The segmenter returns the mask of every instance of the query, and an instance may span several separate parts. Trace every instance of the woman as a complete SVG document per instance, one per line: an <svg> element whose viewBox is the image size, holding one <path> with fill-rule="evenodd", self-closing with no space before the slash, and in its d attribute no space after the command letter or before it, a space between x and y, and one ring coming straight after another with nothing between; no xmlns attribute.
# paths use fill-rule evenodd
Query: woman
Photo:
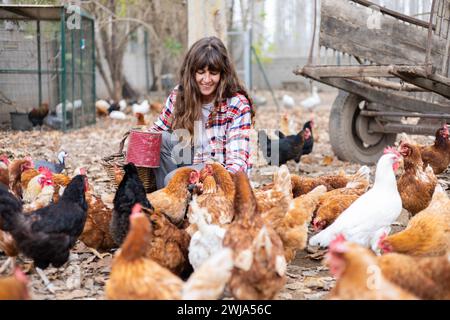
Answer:
<svg viewBox="0 0 450 320"><path fill-rule="evenodd" d="M249 135L254 113L252 103L247 93L238 78L228 53L222 41L216 37L205 37L194 43L185 56L179 75L180 83L171 93L161 114L149 131L162 132L162 141L160 167L155 170L157 189L164 187L170 179L176 169L182 166L191 165L198 170L202 168L205 161L215 159L224 165L229 172L245 171L249 170Z"/></svg>

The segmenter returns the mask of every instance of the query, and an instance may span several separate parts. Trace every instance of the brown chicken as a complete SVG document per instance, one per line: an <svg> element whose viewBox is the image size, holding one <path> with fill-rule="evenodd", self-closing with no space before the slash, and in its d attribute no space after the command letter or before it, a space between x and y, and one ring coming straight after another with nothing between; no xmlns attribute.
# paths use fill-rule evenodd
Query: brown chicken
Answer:
<svg viewBox="0 0 450 320"><path fill-rule="evenodd" d="M357 199L366 192L369 186L370 170L367 166L362 166L345 187L332 190L327 192L320 197L317 211L313 221L313 226L316 232L317 231L321 230L335 221L335 219Z"/></svg>
<svg viewBox="0 0 450 320"><path fill-rule="evenodd" d="M15 160L11 163L9 167L10 187L12 191L17 197L22 198L22 194L25 187L22 186L21 180L21 176L24 171L28 169L33 169L34 165L31 157L26 157L23 159Z"/></svg>
<svg viewBox="0 0 450 320"><path fill-rule="evenodd" d="M169 270L175 274L183 276L191 271L190 268L188 256L188 250L190 239L189 235L184 229L179 229L163 214L157 211L152 211L144 208L141 210L147 214L151 222L151 237L150 242L147 247L146 256Z"/></svg>
<svg viewBox="0 0 450 320"><path fill-rule="evenodd" d="M154 102L150 104L150 110L152 114L158 116L162 112L164 105L162 103L158 102Z"/></svg>
<svg viewBox="0 0 450 320"><path fill-rule="evenodd" d="M107 251L117 247L117 246L112 238L110 231L110 224L112 217L112 210L105 205L101 198L93 194L90 188L85 194L88 207L87 216L83 231L79 239L87 246L93 250L94 254L96 250L103 251Z"/></svg>
<svg viewBox="0 0 450 320"><path fill-rule="evenodd" d="M234 202L235 210L235 219L226 232L223 242L224 247L230 247L233 251L234 266L229 284L229 288L235 299L273 299L277 293L281 290L285 283L286 279L286 261L284 255L283 245L281 240L277 233L269 226L265 225L262 218L259 214L256 200L247 177L244 172L238 172L234 175L235 189L235 198Z"/></svg>
<svg viewBox="0 0 450 320"><path fill-rule="evenodd" d="M346 242L342 234L330 243L329 250L327 254L326 261L332 274L337 280L336 284L329 294L328 299L351 300L403 300L418 299L414 296L398 286L388 281L383 275L377 263L377 259L373 252L354 243Z"/></svg>
<svg viewBox="0 0 450 320"><path fill-rule="evenodd" d="M230 250L220 252L209 260L191 276L189 280L185 283L170 271L148 257L147 253L152 242L152 225L146 216L140 212L140 205L135 205L130 216L130 230L121 248L116 254L113 260L110 277L107 283L105 292L107 299L118 300L129 299L133 300L140 299L156 299L161 300L166 299L217 299L222 293L226 283L230 276L232 265L232 255Z"/></svg>
<svg viewBox="0 0 450 320"><path fill-rule="evenodd" d="M288 212L275 229L278 234L279 234L282 241L287 262L293 261L298 250L302 250L306 247L308 234L308 227L311 221L313 213L318 205L320 197L326 192L326 186L318 186L307 194L296 198L290 204Z"/></svg>
<svg viewBox="0 0 450 320"><path fill-rule="evenodd" d="M0 183L4 184L5 186L9 188L10 184L9 169L8 167L10 163L8 158L6 155L2 155L1 157L0 155Z"/></svg>
<svg viewBox="0 0 450 320"><path fill-rule="evenodd" d="M8 277L4 278L0 278L0 300L29 300L30 298L27 286L28 284L28 280L25 274L21 270L17 268L15 271L13 276Z"/></svg>
<svg viewBox="0 0 450 320"><path fill-rule="evenodd" d="M435 136L435 141L433 145L429 146L422 146L420 150L423 162L424 169L429 165L431 166L435 174L439 174L446 170L450 162L450 150L449 131L446 123L445 125L437 130Z"/></svg>
<svg viewBox="0 0 450 320"><path fill-rule="evenodd" d="M0 230L0 250L4 252L8 257L7 261L0 267L0 274L2 274L10 265L14 270L17 255L19 253L15 242L10 233Z"/></svg>
<svg viewBox="0 0 450 320"><path fill-rule="evenodd" d="M380 239L379 244L380 249L384 252L393 252L402 253L415 256L437 256L445 254L450 248L450 200L439 184L438 184L433 195L430 205L424 210L420 212L411 219L405 229L397 233Z"/></svg>
<svg viewBox="0 0 450 320"><path fill-rule="evenodd" d="M202 193L197 198L198 205L202 208L206 208L211 217L210 223L222 226L223 225L231 223L234 215L233 201L234 197L234 184L230 174L228 172L220 163L214 162L216 163L206 164L204 169L200 173L200 178L202 182ZM198 229L194 226L189 226L187 229L191 236ZM188 218L190 217L192 210L189 206Z"/></svg>
<svg viewBox="0 0 450 320"><path fill-rule="evenodd" d="M137 120L136 125L141 126L147 126L148 124L145 120L144 114L137 112L135 115L135 116Z"/></svg>
<svg viewBox="0 0 450 320"><path fill-rule="evenodd" d="M43 103L37 108L33 108L28 114L28 118L34 127L38 125L42 127L44 119L48 114L49 112L49 107L48 103Z"/></svg>
<svg viewBox="0 0 450 320"><path fill-rule="evenodd" d="M402 155L404 160L404 171L397 181L397 185L402 201L403 208L409 211L413 215L425 209L429 204L433 195L433 193L437 183L437 179L431 167L427 167L424 172L420 151L416 145L406 142L402 142L399 147L399 151Z"/></svg>
<svg viewBox="0 0 450 320"><path fill-rule="evenodd" d="M336 175L329 175L317 177L310 177L295 175L296 174L291 175L292 190L294 198L309 192L315 188L320 185L324 185L328 191L339 188L344 188L348 182L352 180L353 176L351 175L346 175L343 171Z"/></svg>
<svg viewBox="0 0 450 320"><path fill-rule="evenodd" d="M179 224L183 221L191 194L188 189L189 185L196 184L199 180L199 173L194 169L187 167L183 167L178 169L166 187L149 194L147 194L147 198L150 202L156 211L164 213L174 224Z"/></svg>
<svg viewBox="0 0 450 320"><path fill-rule="evenodd" d="M377 257L378 266L380 267L385 278L409 292L422 299L431 300L441 299L450 300L450 254L446 254L438 257L414 257L402 254L391 253Z"/></svg>

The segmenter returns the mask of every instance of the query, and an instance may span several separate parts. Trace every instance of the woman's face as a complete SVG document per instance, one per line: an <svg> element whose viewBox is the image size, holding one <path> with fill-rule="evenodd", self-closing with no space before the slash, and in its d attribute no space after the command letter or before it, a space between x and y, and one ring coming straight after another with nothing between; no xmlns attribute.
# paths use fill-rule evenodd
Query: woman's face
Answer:
<svg viewBox="0 0 450 320"><path fill-rule="evenodd" d="M206 67L196 71L195 76L196 82L203 97L203 102L210 102L213 98L221 77L219 72L215 71L211 71Z"/></svg>

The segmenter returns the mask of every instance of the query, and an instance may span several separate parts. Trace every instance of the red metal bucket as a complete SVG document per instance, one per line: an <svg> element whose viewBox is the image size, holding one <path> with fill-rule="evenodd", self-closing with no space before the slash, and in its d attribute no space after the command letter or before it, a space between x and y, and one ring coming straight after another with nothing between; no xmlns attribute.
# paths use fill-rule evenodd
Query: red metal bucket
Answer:
<svg viewBox="0 0 450 320"><path fill-rule="evenodd" d="M126 156L126 163L133 162L137 167L141 167L154 168L159 167L160 161L161 133L139 131L135 130L131 130L128 139L128 146Z"/></svg>

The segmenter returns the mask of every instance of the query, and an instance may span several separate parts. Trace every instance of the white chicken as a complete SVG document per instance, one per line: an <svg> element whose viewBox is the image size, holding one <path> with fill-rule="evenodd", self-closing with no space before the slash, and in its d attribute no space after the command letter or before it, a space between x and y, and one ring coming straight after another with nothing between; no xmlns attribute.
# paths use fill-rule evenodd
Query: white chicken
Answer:
<svg viewBox="0 0 450 320"><path fill-rule="evenodd" d="M354 202L328 227L311 238L309 242L310 246L319 245L326 248L337 235L342 233L348 241L357 243L366 247L370 247L376 252L378 241L383 234L388 234L392 223L397 219L401 212L402 208L402 202L397 187L395 172L398 168L399 162L401 156L394 148L386 148L385 153L378 161L376 170L374 186Z"/></svg>
<svg viewBox="0 0 450 320"><path fill-rule="evenodd" d="M295 106L295 102L293 98L290 96L285 94L282 98L283 107L286 109L291 109Z"/></svg>
<svg viewBox="0 0 450 320"><path fill-rule="evenodd" d="M312 91L312 95L304 100L303 100L300 102L301 106L307 109L311 109L320 104L321 102L320 96L318 94L318 88L315 86L313 86Z"/></svg>
<svg viewBox="0 0 450 320"><path fill-rule="evenodd" d="M119 105L120 109L121 112L125 112L125 110L127 107L127 103L125 99L123 99L119 101Z"/></svg>
<svg viewBox="0 0 450 320"><path fill-rule="evenodd" d="M113 110L115 111L112 111L109 115L110 118L118 120L126 120L126 116L124 112Z"/></svg>
<svg viewBox="0 0 450 320"><path fill-rule="evenodd" d="M132 113L134 114L138 113L147 114L150 110L150 105L148 101L149 100L145 100L139 104L136 104L136 103L132 105Z"/></svg>
<svg viewBox="0 0 450 320"><path fill-rule="evenodd" d="M196 225L198 229L194 234L191 239L189 247L189 260L195 271L211 256L223 248L222 242L226 231L225 229L211 223L210 225L211 217L206 208L199 207L196 196L194 196L190 204L192 211L189 222Z"/></svg>

